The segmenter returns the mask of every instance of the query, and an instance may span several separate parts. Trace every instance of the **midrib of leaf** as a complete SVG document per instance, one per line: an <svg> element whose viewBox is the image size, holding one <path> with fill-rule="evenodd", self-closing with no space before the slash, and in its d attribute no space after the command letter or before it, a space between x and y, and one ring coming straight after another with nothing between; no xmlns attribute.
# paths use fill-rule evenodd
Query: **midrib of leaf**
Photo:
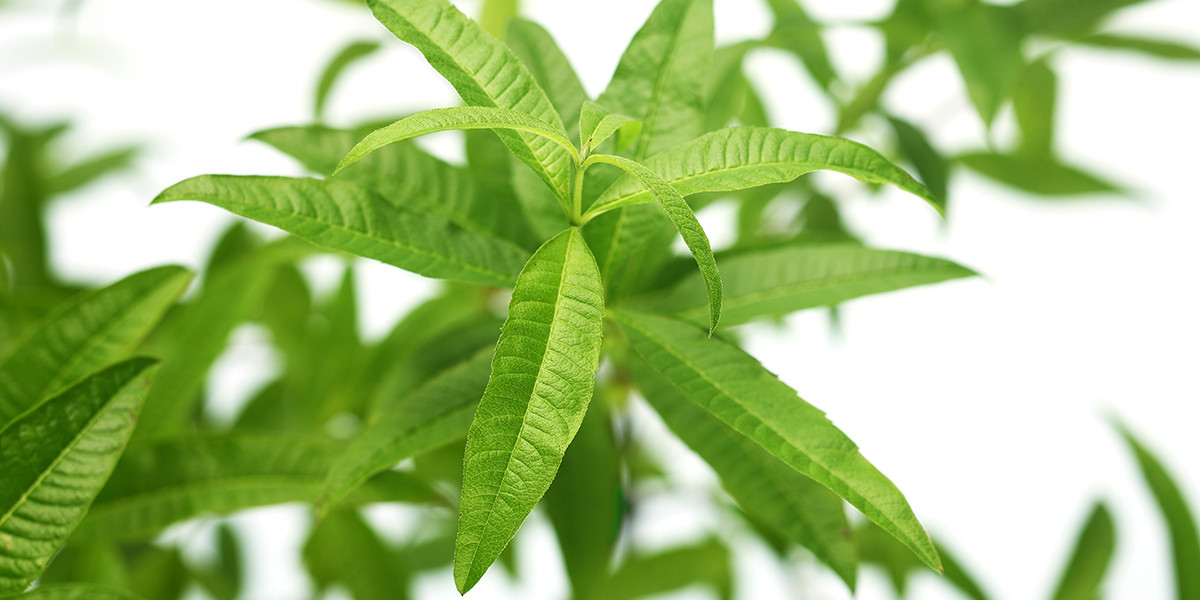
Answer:
<svg viewBox="0 0 1200 600"><path fill-rule="evenodd" d="M670 67L675 63L680 38L684 28L681 26L674 29L669 44L669 50L655 76L654 83L646 114L643 120L643 131L648 132L640 136L637 150L635 154L635 159L640 161L644 158L650 142L649 132L653 132L653 126L657 116L658 110L661 105L660 101L665 85L666 75L672 71ZM681 22L688 19L693 8L690 3L688 7L684 12Z"/></svg>
<svg viewBox="0 0 1200 600"><path fill-rule="evenodd" d="M513 460L516 454L516 447L524 437L525 431L530 422L529 415L534 403L530 402L526 406L526 410L522 417L522 423L517 435L514 439L513 446L508 451L508 457L499 489L503 490L513 472L512 467ZM582 234L577 231L568 237L567 247L563 253L563 260L559 275L559 279L555 295L556 299L561 298L572 248L578 239L582 242ZM501 494L496 492L486 513L486 518L478 536L480 540L486 539L486 533L493 520L494 511ZM555 339L555 331L561 325L562 321L558 316L563 303L556 300L553 308L547 340ZM538 370L535 381L542 381L545 369L545 360L550 350L548 342L538 362ZM476 559L481 543L476 543L472 551L469 563L471 567L468 572L474 568ZM558 414L560 410L551 403L546 404ZM530 393L536 393L536 388Z"/></svg>
<svg viewBox="0 0 1200 600"><path fill-rule="evenodd" d="M116 399L132 384L137 383L139 376L145 372L144 368L142 371L132 377L130 381L110 394L107 401L100 406L87 421L86 425L77 432L71 440L47 467L43 469L34 482L26 489L9 510L0 519L1 529L16 512L56 469L66 457L91 430L100 419L105 416L112 402ZM1 435L10 427L45 403L41 402L36 404L15 418L0 431Z"/></svg>
<svg viewBox="0 0 1200 600"><path fill-rule="evenodd" d="M286 212L262 205L222 198L222 201L234 205L254 208L255 210L286 217L299 219L307 223L316 223L322 226L341 231L355 237L367 239L417 254L454 264L468 270L505 280L510 279L511 275L497 272L482 266L471 264L453 256L438 254L422 248L402 243L398 240L391 240L374 236L367 233L355 230L340 224L321 220L314 217L296 212ZM489 238L512 246L524 252L520 247L508 241L488 234ZM332 204L345 219L344 209L340 204Z"/></svg>
<svg viewBox="0 0 1200 600"><path fill-rule="evenodd" d="M730 296L726 296L723 304L725 308L736 308L749 304L760 301L821 288L872 280L877 277L895 274L902 275L913 273L913 271L896 268L859 272L852 275L842 275L823 277L816 280L784 286L773 287L750 293ZM707 314L707 307L701 306L692 308L676 313L679 317L689 320ZM927 273L933 271L953 271L957 269L925 269L920 272Z"/></svg>
<svg viewBox="0 0 1200 600"><path fill-rule="evenodd" d="M765 427L781 439L788 440L785 436L774 428L764 419L743 404L724 386L709 376L706 371L674 350L673 346L644 328L640 327L628 319L623 319L618 312L617 317L622 326L629 326L648 338L656 342L661 349L670 354L707 382L742 409L745 413L753 416L758 422L757 427ZM853 492L865 501L865 494L841 478L836 476L830 467L812 456L804 454L805 460L820 467L825 471L825 475ZM877 509L878 517L886 522L892 528L897 531L904 531L896 522L881 511ZM687 391L682 389L668 378L663 378L668 380L679 392L687 396Z"/></svg>

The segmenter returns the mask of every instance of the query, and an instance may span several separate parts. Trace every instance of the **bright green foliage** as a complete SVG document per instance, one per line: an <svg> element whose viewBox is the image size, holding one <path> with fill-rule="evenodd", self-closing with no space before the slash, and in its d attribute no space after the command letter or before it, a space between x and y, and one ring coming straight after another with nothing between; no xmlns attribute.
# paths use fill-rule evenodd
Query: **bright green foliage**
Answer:
<svg viewBox="0 0 1200 600"><path fill-rule="evenodd" d="M468 433L458 534L455 553L455 580L461 593L470 589L496 559L549 486L571 440L579 428L592 394L595 372L599 363L601 329L604 307L599 270L578 229L571 228L550 240L534 254L516 282L507 318L496 349L491 377Z"/></svg>
<svg viewBox="0 0 1200 600"><path fill-rule="evenodd" d="M1155 498L1169 534L1174 565L1176 596L1178 600L1200 600L1200 533L1197 528L1197 522L1180 488L1158 458L1128 429L1118 423L1118 428L1135 456L1145 482Z"/></svg>
<svg viewBox="0 0 1200 600"><path fill-rule="evenodd" d="M589 101L585 101L581 108L581 112L579 120L581 145L585 154L596 148L609 137L616 133L615 147L618 151L626 147L640 136L642 128L642 124L631 117L619 114L611 113L599 105Z"/></svg>
<svg viewBox="0 0 1200 600"><path fill-rule="evenodd" d="M729 600L733 593L733 582L730 551L720 540L708 539L691 546L674 548L655 554L640 554L632 556L612 574L611 579L601 586L597 596L609 600L631 600L670 592L698 582L713 589L721 600Z"/></svg>
<svg viewBox="0 0 1200 600"><path fill-rule="evenodd" d="M577 131L581 108L588 96L575 71L550 34L535 22L514 18L509 24L507 43L514 53L529 70L533 77L545 91L560 115L566 131L572 134Z"/></svg>
<svg viewBox="0 0 1200 600"><path fill-rule="evenodd" d="M893 116L888 118L893 130L899 151L912 165L931 194L940 204L944 213L947 200L949 166L944 158L920 129L907 121Z"/></svg>
<svg viewBox="0 0 1200 600"><path fill-rule="evenodd" d="M141 600L141 597L119 589L100 585L79 583L71 584L56 584L41 586L19 597L23 600Z"/></svg>
<svg viewBox="0 0 1200 600"><path fill-rule="evenodd" d="M511 109L548 124L557 131L563 130L562 122L546 94L510 50L445 0L368 0L376 17L400 39L413 45L424 54L429 63L451 83L466 103L471 106ZM529 132L504 130L496 132L513 153L520 158L532 157L536 163L529 166L563 199L568 199L571 157L564 149L543 137Z"/></svg>
<svg viewBox="0 0 1200 600"><path fill-rule="evenodd" d="M933 569L942 570L936 551L899 490L858 452L857 447L818 410L798 397L796 393L737 347L716 339L706 339L702 331L684 322L642 313L620 312L615 314L633 347L652 369L727 425L748 438L798 472L828 487L905 544Z"/></svg>
<svg viewBox="0 0 1200 600"><path fill-rule="evenodd" d="M323 71L316 87L314 106L314 117L318 122L324 118L326 105L330 94L336 82L343 72L352 64L377 52L381 46L376 40L358 40L350 43L337 53Z"/></svg>
<svg viewBox="0 0 1200 600"><path fill-rule="evenodd" d="M201 200L281 228L320 246L342 250L398 266L426 276L503 286L509 286L525 257L522 250L500 240L455 229L447 222L435 217L402 211L367 189L346 181L269 177L208 175L189 179L165 190L154 201Z"/></svg>
<svg viewBox="0 0 1200 600"><path fill-rule="evenodd" d="M1053 596L1052 600L1090 600L1101 596L1101 586L1106 575L1115 547L1115 529L1111 515L1103 503L1097 503L1093 509L1080 533L1070 559L1065 567Z"/></svg>
<svg viewBox="0 0 1200 600"><path fill-rule="evenodd" d="M1021 190L1043 196L1062 196L1119 192L1120 187L1096 176L1048 157L990 153L972 153L956 158L963 164L989 178Z"/></svg>
<svg viewBox="0 0 1200 600"><path fill-rule="evenodd" d="M721 258L724 294L723 317L725 325L736 325L759 319L782 316L797 310L837 304L857 297L976 275L973 271L946 260L903 252L875 249L852 243L812 244L793 243L774 247L737 252ZM659 311L671 312L686 320L701 324L705 323L708 308L696 301L703 287L700 276L688 275L668 290L655 294L652 306Z"/></svg>
<svg viewBox="0 0 1200 600"><path fill-rule="evenodd" d="M830 170L846 174L866 182L888 183L924 199L940 211L940 202L910 176L878 153L860 144L841 138L756 127L736 127L716 131L648 159L644 164L684 196L702 192L731 191L790 181L815 170ZM625 177L600 195L593 210L636 204L651 201L649 189L635 177Z"/></svg>
<svg viewBox="0 0 1200 600"><path fill-rule="evenodd" d="M1031 63L1022 73L1013 97L1014 112L1021 135L1021 152L1042 157L1052 155L1057 93L1057 76L1044 60Z"/></svg>
<svg viewBox="0 0 1200 600"><path fill-rule="evenodd" d="M1104 34L1093 34L1076 40L1079 43L1097 48L1134 51L1147 56L1164 59L1187 61L1193 61L1200 60L1200 48L1195 46L1149 38Z"/></svg>
<svg viewBox="0 0 1200 600"><path fill-rule="evenodd" d="M81 294L49 316L17 345L9 356L0 362L0 428L34 405L87 375L126 356L135 349L166 310L184 291L191 280L191 273L180 267L162 267L136 274L106 288Z"/></svg>
<svg viewBox="0 0 1200 600"><path fill-rule="evenodd" d="M635 373L641 393L671 429L717 472L724 488L744 509L793 541L805 547L837 573L852 591L856 585L857 557L845 516L842 499L791 467L699 405L672 383L643 364L638 364Z"/></svg>
<svg viewBox="0 0 1200 600"><path fill-rule="evenodd" d="M334 583L343 583L357 600L404 600L409 598L408 583L396 554L389 549L370 526L355 511L339 510L330 514L317 523L303 550L303 558L319 589L323 589Z"/></svg>
<svg viewBox="0 0 1200 600"><path fill-rule="evenodd" d="M112 471L131 433L154 370L154 360L133 359L100 372L33 408L0 429L0 461L5 467L0 473L0 595L17 593L23 590L36 578L82 518Z"/></svg>
<svg viewBox="0 0 1200 600"><path fill-rule="evenodd" d="M1020 17L1012 7L989 4L976 0L970 0L937 15L938 29L947 47L957 63L969 95L984 123L990 126L1001 106L1010 95L1023 66L1021 47L1022 35Z"/></svg>

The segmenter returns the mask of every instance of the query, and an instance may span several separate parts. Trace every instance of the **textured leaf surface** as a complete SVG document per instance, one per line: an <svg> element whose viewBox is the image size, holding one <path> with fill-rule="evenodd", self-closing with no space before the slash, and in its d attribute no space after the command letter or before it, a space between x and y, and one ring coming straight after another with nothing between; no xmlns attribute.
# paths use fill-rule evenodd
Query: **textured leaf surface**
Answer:
<svg viewBox="0 0 1200 600"><path fill-rule="evenodd" d="M580 109L588 96L574 69L555 41L545 29L531 21L515 18L509 24L507 43L514 53L528 69L533 77L544 90L562 119L565 131L572 134L577 131Z"/></svg>
<svg viewBox="0 0 1200 600"><path fill-rule="evenodd" d="M142 341L166 310L185 291L192 275L183 267L160 267L133 275L106 288L83 293L60 308L39 325L0 362L0 428L27 409L85 376L126 356Z"/></svg>
<svg viewBox="0 0 1200 600"><path fill-rule="evenodd" d="M724 297L723 319L728 326L763 318L781 316L797 310L833 305L861 296L976 275L973 271L947 260L903 252L868 248L855 243L797 244L740 252L722 258ZM686 277L654 301L656 310L676 312L680 317L698 324L704 324L707 308L696 300L704 284L700 277L692 275Z"/></svg>
<svg viewBox="0 0 1200 600"><path fill-rule="evenodd" d="M555 126L514 110L500 108L467 106L428 110L405 118L372 132L347 153L335 172L349 166L373 151L389 144L432 133L450 130L492 129L497 131L514 130L542 137L557 144L576 159L576 151L561 126ZM515 151L516 156L527 164L537 165L537 158L533 154Z"/></svg>
<svg viewBox="0 0 1200 600"><path fill-rule="evenodd" d="M1103 503L1098 503L1093 509L1079 536L1053 596L1052 600L1092 600L1100 596L1102 585L1115 549L1115 528L1111 515Z"/></svg>
<svg viewBox="0 0 1200 600"><path fill-rule="evenodd" d="M634 349L651 368L693 401L797 471L828 487L905 544L933 569L940 570L940 563L932 543L899 490L858 452L857 447L816 408L804 401L753 358L734 346L717 339L707 339L702 330L684 322L652 315L620 311L612 314L626 333Z"/></svg>
<svg viewBox="0 0 1200 600"><path fill-rule="evenodd" d="M381 261L425 276L508 287L525 257L523 250L504 241L457 229L449 221L397 209L369 190L349 182L276 177L205 175L186 180L162 192L154 202L200 200L283 229L317 245Z"/></svg>
<svg viewBox="0 0 1200 600"><path fill-rule="evenodd" d="M81 520L112 471L131 433L152 376L155 360L141 358L129 360L97 373L27 412L0 431L0 511L0 595L20 593L35 579Z"/></svg>
<svg viewBox="0 0 1200 600"><path fill-rule="evenodd" d="M1180 488L1157 456L1125 427L1117 426L1135 456L1146 484L1152 493L1167 527L1171 545L1177 600L1200 600L1200 533L1197 529L1197 522Z"/></svg>
<svg viewBox="0 0 1200 600"><path fill-rule="evenodd" d="M511 109L526 114L559 130L563 129L562 122L546 94L522 64L505 45L490 35L446 0L369 0L369 4L376 17L400 39L411 44L424 54L429 64L448 80L468 105ZM537 165L529 165L563 199L568 199L571 157L566 150L545 138L528 132L503 130L496 133L518 157L535 156Z"/></svg>
<svg viewBox="0 0 1200 600"><path fill-rule="evenodd" d="M681 194L649 168L635 161L618 156L602 155L594 155L588 159L611 163L620 167L639 180L649 190L650 196L659 203L679 232L697 264L704 283L709 313L709 332L715 331L722 314L722 286L720 274L707 236L692 210Z"/></svg>
<svg viewBox="0 0 1200 600"><path fill-rule="evenodd" d="M492 349L488 349L439 375L401 400L369 424L363 431L354 437L332 465L325 480L320 509L323 514L374 474L390 468L403 459L463 437L470 425L480 397L488 382Z"/></svg>
<svg viewBox="0 0 1200 600"><path fill-rule="evenodd" d="M702 408L661 376L642 364L637 364L635 380L643 395L674 433L711 466L719 476L723 487L744 509L793 541L811 550L815 556L834 570L850 588L854 590L857 565L856 549L850 537L842 500L826 488L798 472Z"/></svg>
<svg viewBox="0 0 1200 600"><path fill-rule="evenodd" d="M973 170L991 179L1018 189L1044 196L1062 196L1119 192L1120 187L1097 176L1045 156L1032 156L986 153L974 153L960 156L958 160Z"/></svg>
<svg viewBox="0 0 1200 600"><path fill-rule="evenodd" d="M909 175L877 152L863 145L841 138L766 128L745 126L716 131L646 160L644 164L685 196L702 192L729 191L791 181L804 174L817 170L836 171L866 182L892 184L927 201L940 211L941 203ZM620 206L649 201L649 190L635 177L627 177L613 184L595 203L596 207Z"/></svg>
<svg viewBox="0 0 1200 600"><path fill-rule="evenodd" d="M638 137L642 129L642 124L635 119L627 116L610 112L597 104L587 101L582 106L579 122L580 128L581 147L586 151L593 150L615 133L616 137L615 144L617 150L622 149Z"/></svg>
<svg viewBox="0 0 1200 600"><path fill-rule="evenodd" d="M519 276L493 360L491 377L468 433L459 524L454 563L455 580L461 593L470 589L497 558L550 485L567 448L583 420L592 393L599 355L604 309L602 284L596 264L579 231L572 227L549 241L536 252Z"/></svg>

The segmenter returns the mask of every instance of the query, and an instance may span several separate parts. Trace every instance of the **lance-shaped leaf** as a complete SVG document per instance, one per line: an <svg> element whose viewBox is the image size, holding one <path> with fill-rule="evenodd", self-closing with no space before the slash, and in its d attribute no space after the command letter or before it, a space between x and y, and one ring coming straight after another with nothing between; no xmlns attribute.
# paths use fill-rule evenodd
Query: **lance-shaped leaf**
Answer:
<svg viewBox="0 0 1200 600"><path fill-rule="evenodd" d="M339 510L321 519L313 530L303 549L303 560L318 589L323 590L336 582L343 584L357 600L406 600L410 598L408 565L401 563L396 552L387 546L376 531L355 511Z"/></svg>
<svg viewBox="0 0 1200 600"><path fill-rule="evenodd" d="M767 39L767 43L785 50L799 58L806 69L822 90L829 93L831 84L838 78L829 57L828 51L821 36L821 26L811 18L797 0L766 0L775 18L775 28Z"/></svg>
<svg viewBox="0 0 1200 600"><path fill-rule="evenodd" d="M374 40L357 40L346 45L332 58L323 71L318 81L315 93L314 106L314 116L318 122L323 119L329 95L340 76L350 65L378 51L381 46L379 42Z"/></svg>
<svg viewBox="0 0 1200 600"><path fill-rule="evenodd" d="M518 278L492 364L492 374L468 433L459 524L454 563L455 581L461 593L469 590L495 561L552 482L567 447L580 426L592 394L599 355L604 310L602 285L597 265L577 228L570 228L547 242L535 253Z"/></svg>
<svg viewBox="0 0 1200 600"><path fill-rule="evenodd" d="M1021 46L1024 32L1018 12L1011 6L1000 6L981 2L963 3L938 13L936 18L938 30L946 47L957 63L969 96L986 126L990 127L1000 107L1009 97L1023 66Z"/></svg>
<svg viewBox="0 0 1200 600"><path fill-rule="evenodd" d="M1158 458L1129 430L1118 422L1116 426L1134 454L1145 482L1154 496L1169 533L1174 567L1177 600L1195 600L1200 598L1200 536L1195 518L1179 486Z"/></svg>
<svg viewBox="0 0 1200 600"><path fill-rule="evenodd" d="M144 443L132 448L122 459L112 477L75 533L73 540L148 540L169 524L204 515L224 514L248 508L288 502L315 502L320 494L324 478L339 449L331 440L305 435L264 432L238 432L215 434L184 434ZM410 477L399 475L399 479L385 477L362 488L357 501L445 502L438 495Z"/></svg>
<svg viewBox="0 0 1200 600"><path fill-rule="evenodd" d="M503 108L466 106L430 110L412 115L372 132L350 150L337 167L335 173L356 162L374 150L392 143L440 131L490 129L495 131L512 130L542 137L561 147L577 162L578 154L560 125L552 125L518 111ZM523 156L521 152L513 151L525 163L537 160L531 155Z"/></svg>
<svg viewBox="0 0 1200 600"><path fill-rule="evenodd" d="M891 115L888 119L896 138L898 149L913 167L934 198L938 199L944 210L947 202L948 182L948 165L945 159L922 131L912 124Z"/></svg>
<svg viewBox="0 0 1200 600"><path fill-rule="evenodd" d="M542 87L557 110L568 134L576 131L581 107L588 97L587 93L573 68L551 35L539 25L531 21L517 18L509 22L507 44L527 68L538 83Z"/></svg>
<svg viewBox="0 0 1200 600"><path fill-rule="evenodd" d="M621 311L612 315L622 327L634 349L652 369L731 428L744 435L797 471L828 487L907 546L932 568L940 571L940 563L932 543L899 490L859 453L853 442L830 422L821 411L798 397L795 391L780 381L755 359L736 347L720 340L707 338L701 329L682 321L641 313Z"/></svg>
<svg viewBox="0 0 1200 600"><path fill-rule="evenodd" d="M721 600L729 600L733 594L733 580L732 557L728 547L720 540L710 538L689 546L672 548L655 554L640 553L630 556L599 589L598 597L607 600L631 600L658 595L699 584L711 587Z"/></svg>
<svg viewBox="0 0 1200 600"><path fill-rule="evenodd" d="M710 333L715 330L720 319L722 310L722 284L710 243L703 229L692 210L681 194L649 168L635 161L623 157L610 155L592 155L587 161L602 162L618 166L640 181L648 190L652 198L659 202L679 232L697 263L704 282L708 304Z"/></svg>
<svg viewBox="0 0 1200 600"><path fill-rule="evenodd" d="M941 212L941 202L903 170L872 149L847 139L768 128L743 126L716 131L648 159L644 164L684 196L697 193L739 190L768 184L789 182L804 174L817 170L829 170L845 174L865 182L891 184L925 200ZM651 201L649 189L635 177L625 177L603 192L592 208L597 210Z"/></svg>
<svg viewBox="0 0 1200 600"><path fill-rule="evenodd" d="M635 382L642 393L672 431L716 471L724 488L744 510L787 537L812 551L815 556L834 570L852 591L855 586L857 556L849 531L841 499L824 487L798 472L699 406L639 360L634 365Z"/></svg>
<svg viewBox="0 0 1200 600"><path fill-rule="evenodd" d="M639 160L689 140L701 133L705 82L713 50L713 17L711 0L663 0L655 9L624 52L610 83L598 102L613 111L633 117L645 125L632 155Z"/></svg>
<svg viewBox="0 0 1200 600"><path fill-rule="evenodd" d="M1011 154L981 153L961 155L956 159L978 173L1003 184L1038 195L1049 196L1063 196L1121 192L1119 186L1078 168L1062 163L1051 157Z"/></svg>
<svg viewBox="0 0 1200 600"><path fill-rule="evenodd" d="M1025 27L1032 32L1051 34L1076 34L1096 27L1103 20L1123 8L1144 2L1147 0L1024 0L1013 7L1020 16Z"/></svg>
<svg viewBox="0 0 1200 600"><path fill-rule="evenodd" d="M495 238L460 230L444 219L407 212L392 206L373 192L350 182L278 177L207 175L184 180L162 192L154 202L193 200L208 202L246 217L278 227L320 246L378 260L425 276L508 287L526 256L519 247Z"/></svg>
<svg viewBox="0 0 1200 600"><path fill-rule="evenodd" d="M1200 47L1164 40L1120 35L1100 34L1094 34L1073 40L1074 43L1087 45L1096 48L1130 51L1161 59L1189 61L1200 60Z"/></svg>
<svg viewBox="0 0 1200 600"><path fill-rule="evenodd" d="M802 309L834 305L857 297L976 275L973 271L947 260L903 252L868 248L855 243L832 243L828 244L795 244L736 253L722 257L723 317L725 324L739 324L762 318L777 317ZM653 300L652 306L659 311L673 312L688 321L703 325L707 316L707 308L695 300L705 284L700 277L690 275Z"/></svg>
<svg viewBox="0 0 1200 600"><path fill-rule="evenodd" d="M1099 597L1102 585L1115 549L1115 527L1111 516L1104 503L1097 503L1080 533L1073 551L1061 576L1052 600L1089 600Z"/></svg>
<svg viewBox="0 0 1200 600"><path fill-rule="evenodd" d="M37 588L19 596L20 600L142 600L141 596L116 588L98 584L84 583L68 583L62 584L41 585Z"/></svg>
<svg viewBox="0 0 1200 600"><path fill-rule="evenodd" d="M402 40L411 44L424 54L429 64L448 80L467 105L512 109L562 130L562 122L545 92L508 48L446 0L369 0L369 4L377 19ZM563 199L569 198L571 154L550 140L528 131L500 130L496 133L514 153L523 160Z"/></svg>
<svg viewBox="0 0 1200 600"><path fill-rule="evenodd" d="M319 514L325 514L341 500L376 473L391 468L403 459L463 437L470 425L481 394L489 381L491 347L447 370L404 398L369 424L362 432L356 435L333 463L326 478L319 506Z"/></svg>
<svg viewBox="0 0 1200 600"><path fill-rule="evenodd" d="M640 135L642 128L642 124L631 117L610 112L597 104L587 101L582 106L579 120L581 145L585 152L593 150L615 133L615 146L618 151L625 147Z"/></svg>
<svg viewBox="0 0 1200 600"><path fill-rule="evenodd" d="M155 360L140 358L124 362L97 373L27 412L0 431L0 519L0 595L20 593L35 579L81 520L112 471L131 433L152 376Z"/></svg>
<svg viewBox="0 0 1200 600"><path fill-rule="evenodd" d="M83 293L58 309L24 338L7 358L0 360L0 427L40 401L89 374L124 357L135 349L168 308L186 289L193 276L183 267L160 267L133 275L106 288Z"/></svg>

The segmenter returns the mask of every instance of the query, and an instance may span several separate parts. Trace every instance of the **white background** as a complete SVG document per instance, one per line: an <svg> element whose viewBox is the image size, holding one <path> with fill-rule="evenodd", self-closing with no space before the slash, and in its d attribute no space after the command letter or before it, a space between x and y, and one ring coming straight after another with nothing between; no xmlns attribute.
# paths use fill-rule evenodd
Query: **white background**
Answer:
<svg viewBox="0 0 1200 600"><path fill-rule="evenodd" d="M1200 216L1194 176L1200 159L1200 67L1096 50L1064 49L1052 59L1060 74L1059 147L1065 156L1131 188L1134 194L1061 201L1036 200L959 171L953 179L951 217L944 227L920 201L892 191L871 199L845 178L825 178L840 193L850 225L875 245L940 255L974 268L987 276L858 300L844 305L842 333L834 334L821 310L796 314L783 330L756 329L748 349L855 439L867 457L898 484L928 528L957 552L998 599L1047 598L1078 528L1095 498L1112 503L1120 542L1105 596L1124 599L1165 598L1172 594L1165 534L1130 456L1104 419L1118 414L1158 450L1196 505L1200 506L1200 437L1196 436L1200 326L1197 274ZM73 116L79 126L61 149L76 157L122 142L148 142L150 149L132 173L110 178L55 204L51 216L54 265L74 280L102 284L149 266L173 262L197 267L229 215L211 206L187 203L146 207L158 190L200 172L299 174L292 162L242 137L257 129L310 121L312 89L324 61L352 38L391 39L362 7L320 0L89 0L75 19L63 18L46 0L23 0L0 13L0 109L28 122ZM654 5L646 0L539 1L524 8L555 35L593 95L602 90L625 44ZM409 47L391 40L386 50L353 69L331 99L333 124L457 103L456 96ZM938 58L907 74L886 101L893 110L928 127L942 148L978 148L984 138L948 59ZM237 519L250 533L256 571L247 597L286 600L305 597L310 589L281 549L301 542L307 517L300 506L255 511ZM829 131L834 116L794 61L775 52L754 54L749 64L779 125L803 131ZM634 537L652 546L693 537L716 520L696 498L714 483L711 474L675 442L660 441L679 463L677 502L646 508ZM784 575L763 566L758 551L739 552L741 598L846 598L849 594L821 568L803 565ZM533 588L513 587L497 574L486 576L471 598L560 598L566 589L545 522L534 516L521 564ZM433 286L427 280L364 261L359 267L368 335L377 336ZM252 330L237 336L213 383L215 409L228 411L277 365ZM1123 12L1110 28L1200 43L1200 2L1161 0ZM865 30L842 26L825 35L840 69L854 81L868 76L880 61L881 43ZM718 42L763 35L770 20L759 1L716 0ZM887 15L890 1L807 2L821 19L841 22ZM422 598L455 598L448 570L421 582ZM956 598L930 575L915 579L919 598ZM858 598L890 598L881 575L866 572ZM448 158L459 152L453 137L439 136L430 146ZM717 240L724 236L719 208L702 215ZM1013 126L1005 114L994 138L1005 144ZM373 514L402 532L404 515ZM309 270L327 285L327 262ZM460 3L472 15L478 2Z"/></svg>

